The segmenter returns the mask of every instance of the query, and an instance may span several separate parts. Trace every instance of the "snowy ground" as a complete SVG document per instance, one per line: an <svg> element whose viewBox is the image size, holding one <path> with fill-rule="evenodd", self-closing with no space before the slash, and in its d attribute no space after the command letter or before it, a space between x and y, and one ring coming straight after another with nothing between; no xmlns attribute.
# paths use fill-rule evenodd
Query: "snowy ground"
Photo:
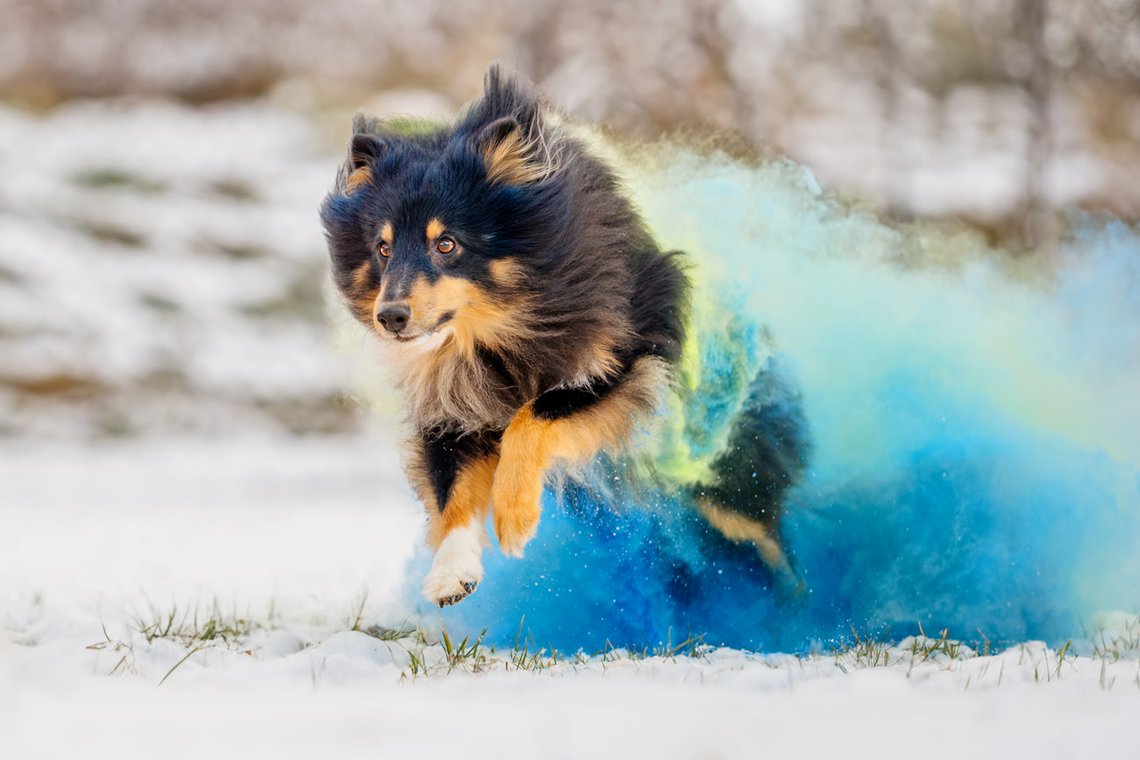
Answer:
<svg viewBox="0 0 1140 760"><path fill-rule="evenodd" d="M239 755L331 758L357 752L386 757L434 756L449 749L473 757L580 757L584 756L735 757L871 750L878 756L1117 756L1137 747L1134 720L1140 705L1140 673L1135 650L1116 648L1123 657L1062 654L1032 642L988 657L920 641L798 658L720 650L630 657L619 651L557 662L514 651L448 656L442 644L410 638L383 640L358 629L403 623L402 573L420 531L418 513L391 463L367 453L387 444L381 437L120 446L92 453L81 448L5 448L0 465L5 494L0 522L0 757ZM143 632L173 611L176 631L188 631L192 609L200 611L196 638ZM210 616L236 629L203 639L202 629Z"/></svg>
<svg viewBox="0 0 1140 760"><path fill-rule="evenodd" d="M378 629L409 623L404 571L420 539L420 516L394 460L391 432L373 432L370 417L342 400L354 390L352 361L332 351L320 289L324 255L314 212L337 159L304 118L265 106L241 105L202 111L145 103L69 105L44 118L0 109L0 758L254 756L337 757L360 752L387 757L433 756L448 750L474 757L754 757L776 753L810 757L826 751L883 756L1118 756L1136 752L1135 716L1140 705L1140 628L1126 618L1105 621L1122 638L1096 651L1090 641L1062 654L1034 642L986 656L918 640L803 658L687 648L663 655L614 652L558 659L530 650L500 652L439 642L428 618L422 638Z"/></svg>

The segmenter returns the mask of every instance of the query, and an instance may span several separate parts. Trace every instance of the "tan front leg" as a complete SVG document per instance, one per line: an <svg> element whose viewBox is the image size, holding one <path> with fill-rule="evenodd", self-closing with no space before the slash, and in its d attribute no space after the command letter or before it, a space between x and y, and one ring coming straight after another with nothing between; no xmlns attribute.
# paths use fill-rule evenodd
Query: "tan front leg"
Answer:
<svg viewBox="0 0 1140 760"><path fill-rule="evenodd" d="M666 385L667 372L664 364L654 358L642 358L605 393L574 410L556 417L536 416L533 403L528 403L519 410L502 435L499 462L495 471L492 492L495 530L503 553L518 557L537 529L544 476L551 466L562 463L575 464L590 461L600 450L616 448L626 443L638 419L652 410L661 391Z"/></svg>
<svg viewBox="0 0 1140 760"><path fill-rule="evenodd" d="M495 471L492 492L495 531L503 554L521 557L525 546L535 534L541 511L540 503L545 473L549 465L549 444L552 422L535 418L529 404L521 409L503 433L498 465Z"/></svg>

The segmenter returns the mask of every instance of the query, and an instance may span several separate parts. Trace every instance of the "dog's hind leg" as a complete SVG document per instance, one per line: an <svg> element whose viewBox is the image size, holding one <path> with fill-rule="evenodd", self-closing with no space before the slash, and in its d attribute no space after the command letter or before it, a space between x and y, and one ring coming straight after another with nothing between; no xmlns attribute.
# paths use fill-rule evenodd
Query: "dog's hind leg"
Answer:
<svg viewBox="0 0 1140 760"><path fill-rule="evenodd" d="M699 510L711 526L733 543L751 543L770 570L782 592L793 596L802 593L804 586L781 543L779 531L784 495L804 470L809 447L806 423L803 416L800 396L791 383L770 361L754 379L743 407L735 419L724 449L711 463L712 480L693 487L692 495Z"/></svg>
<svg viewBox="0 0 1140 760"><path fill-rule="evenodd" d="M752 543L760 557L772 573L781 592L792 597L801 595L805 589L804 583L794 569L775 531L760 521L719 505L710 500L698 498L697 505L700 512L710 525L727 539L735 543Z"/></svg>
<svg viewBox="0 0 1140 760"><path fill-rule="evenodd" d="M488 543L484 523L489 508L493 476L497 462L497 434L459 434L432 430L418 441L409 468L412 481L424 502L429 518L427 541L436 553L423 587L425 597L440 606L454 604L473 592L482 578L482 551Z"/></svg>

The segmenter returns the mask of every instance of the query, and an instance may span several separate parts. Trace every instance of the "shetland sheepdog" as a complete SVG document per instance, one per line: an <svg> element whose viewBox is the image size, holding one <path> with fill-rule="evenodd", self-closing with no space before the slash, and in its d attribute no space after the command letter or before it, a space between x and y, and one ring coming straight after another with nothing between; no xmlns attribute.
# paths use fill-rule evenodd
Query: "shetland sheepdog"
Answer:
<svg viewBox="0 0 1140 760"><path fill-rule="evenodd" d="M482 95L451 124L426 125L356 116L347 157L321 210L335 284L349 312L385 345L411 425L404 458L406 475L428 512L427 540L436 554L422 589L427 599L443 607L471 595L481 580L488 511L502 552L519 557L538 528L543 483L555 472L604 456L621 456L638 428L661 409L685 345L690 287L683 253L662 250L621 188L617 174L553 115L531 83L491 66ZM711 525L733 542L751 542L776 575L793 577L777 535L781 496L802 468L803 444L794 424L766 418L762 393L742 407L707 482L679 484Z"/></svg>

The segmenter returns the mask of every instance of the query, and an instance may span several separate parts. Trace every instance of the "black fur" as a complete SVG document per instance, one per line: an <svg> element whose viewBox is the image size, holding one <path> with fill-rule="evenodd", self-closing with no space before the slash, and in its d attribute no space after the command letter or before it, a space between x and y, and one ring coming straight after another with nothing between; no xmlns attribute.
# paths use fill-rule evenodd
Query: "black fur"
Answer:
<svg viewBox="0 0 1140 760"><path fill-rule="evenodd" d="M586 409L604 399L614 388L616 384L613 379L603 378L583 387L556 388L544 393L534 400L532 407L533 413L537 418L550 420L567 417L576 412Z"/></svg>
<svg viewBox="0 0 1140 760"><path fill-rule="evenodd" d="M499 435L493 432L477 435L461 435L446 429L433 429L422 434L420 442L423 448L425 469L438 507L441 512L446 505L457 475L464 466L478 458L483 457L496 451L499 443Z"/></svg>
<svg viewBox="0 0 1140 760"><path fill-rule="evenodd" d="M756 375L743 408L735 419L724 451L709 466L716 478L712 483L700 483L693 489L695 493L771 527L777 526L782 513L784 495L803 472L810 449L800 395L787 378L771 362Z"/></svg>
<svg viewBox="0 0 1140 760"><path fill-rule="evenodd" d="M574 139L546 125L542 107L534 88L491 68L484 95L453 125L408 135L376 120L358 119L349 158L322 210L337 287L352 299L354 273L369 260L385 295L401 296L414 276L423 275L430 282L442 274L469 279L501 299L516 299L522 291L542 306L528 316L535 339L513 351L479 352L475 357L497 375L511 378L500 390L511 404L520 394L528 400L581 374L584 355L600 343L613 343L622 365L643 354L675 362L683 344L687 282L677 254L661 252L624 195L614 174ZM479 143L506 118L518 123L527 135L538 135L555 146L556 154L537 158L552 161L550 176L523 185L489 182ZM424 251L421 230L430 217L443 218L465 251L454 262L435 260ZM490 263L507 258L523 266L524 275L518 287L497 286L489 274ZM378 231L386 220L397 229L394 250L388 259L377 256ZM351 194L343 190L352 169L370 166L374 179ZM362 322L372 316L357 310Z"/></svg>
<svg viewBox="0 0 1140 760"><path fill-rule="evenodd" d="M518 410L529 402L537 419L565 418L596 404L621 385L642 357L654 357L673 367L679 359L685 339L689 285L681 253L661 251L621 189L615 174L563 128L550 125L534 87L490 68L483 95L452 125L406 126L358 116L348 156L321 210L335 283L355 316L374 329L373 303L407 298L414 282L432 284L452 278L468 281L496 305L530 305L511 312L513 339L501 342L485 334L464 357L484 399L479 417L437 415L430 401L412 412L421 470L442 510L464 464L496 452L504 429ZM796 392L768 367L758 375L723 453L712 463L713 483L687 484L692 493L770 526L776 526L784 493L802 471L807 453L806 431ZM515 139L525 155L524 170L496 178L489 149ZM441 219L463 255L437 256L423 232L431 219ZM381 233L389 225L393 233L388 256L381 256ZM512 277L495 276L497 262L510 262ZM612 360L598 367L599 346Z"/></svg>

